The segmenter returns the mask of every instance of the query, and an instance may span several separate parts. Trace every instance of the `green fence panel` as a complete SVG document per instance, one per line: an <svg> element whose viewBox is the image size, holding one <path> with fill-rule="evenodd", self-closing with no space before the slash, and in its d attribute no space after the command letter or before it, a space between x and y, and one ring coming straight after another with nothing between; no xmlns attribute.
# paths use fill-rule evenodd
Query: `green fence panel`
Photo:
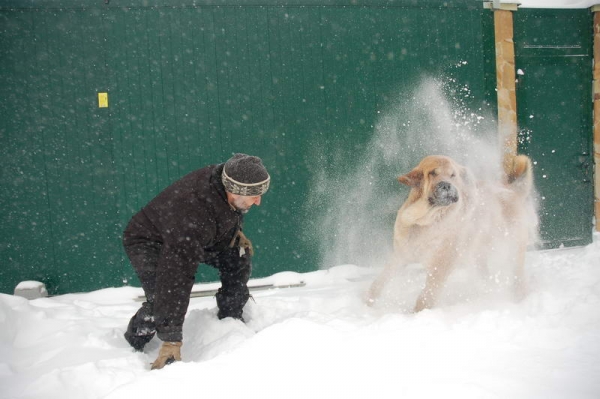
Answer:
<svg viewBox="0 0 600 399"><path fill-rule="evenodd" d="M138 283L120 247L120 233L131 216L164 187L191 170L227 159L235 151L261 156L272 175L272 187L260 207L247 214L247 231L257 247L253 276L260 277L286 270L305 272L321 267L330 239L346 239L343 224L323 225L323 220L340 212L349 216L358 210L349 193L357 193L354 183L319 186L320 176L330 182L359 166L359 160L367 156L382 113L392 107L411 107L412 93L423 77L430 76L446 81L449 94L461 98L463 106L488 115L493 115L495 87L492 13L471 1L382 1L313 3L300 1L274 4L246 1L209 4L170 1L85 4L79 1L31 2L14 0L0 3L0 72L2 101L0 124L2 165L0 291L9 293L20 280L33 279L44 281L53 294ZM371 189L372 203L360 211L384 225L388 237L401 196L393 179L422 155L409 151L397 154L398 160L380 159L373 178L385 183L395 202ZM377 252L379 238L366 227L359 237L353 237L339 262L355 262L354 254ZM198 280L214 280L217 274L207 266L200 266ZM97 93L108 92L109 108L98 108ZM459 94L468 86L468 95Z"/></svg>
<svg viewBox="0 0 600 399"><path fill-rule="evenodd" d="M0 26L4 27L0 40L2 48L0 75L2 100L0 104L2 114L0 136L2 194L0 198L2 209L2 272L3 292L8 292L21 276L40 279L54 266L54 258L52 241L50 212L48 208L48 191L46 179L43 130L39 123L46 117L42 115L44 102L38 90L40 83L37 49L34 45L37 35L32 12L20 11L0 14Z"/></svg>

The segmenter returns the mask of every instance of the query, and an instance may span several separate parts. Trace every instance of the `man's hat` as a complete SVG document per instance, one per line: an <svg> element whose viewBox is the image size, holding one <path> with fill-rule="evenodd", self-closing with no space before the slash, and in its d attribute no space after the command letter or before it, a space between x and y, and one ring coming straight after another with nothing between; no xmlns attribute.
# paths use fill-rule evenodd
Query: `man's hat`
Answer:
<svg viewBox="0 0 600 399"><path fill-rule="evenodd" d="M237 153L225 163L222 174L222 181L226 191L235 194L245 196L259 196L264 194L268 190L270 183L270 177L260 158L244 154Z"/></svg>

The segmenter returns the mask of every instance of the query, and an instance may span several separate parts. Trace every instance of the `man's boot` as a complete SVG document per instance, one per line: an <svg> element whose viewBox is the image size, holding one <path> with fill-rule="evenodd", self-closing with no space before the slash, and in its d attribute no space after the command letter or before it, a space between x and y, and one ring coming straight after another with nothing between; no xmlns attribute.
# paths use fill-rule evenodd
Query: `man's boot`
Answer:
<svg viewBox="0 0 600 399"><path fill-rule="evenodd" d="M137 351L142 351L146 344L152 340L156 332L152 308L152 304L148 302L144 302L142 306L135 315L131 318L124 336L128 343Z"/></svg>
<svg viewBox="0 0 600 399"><path fill-rule="evenodd" d="M243 318L243 309L249 297L249 289L244 285L236 289L223 290L223 287L219 289L216 295L216 299L219 310L217 315L219 319L230 317L245 322Z"/></svg>

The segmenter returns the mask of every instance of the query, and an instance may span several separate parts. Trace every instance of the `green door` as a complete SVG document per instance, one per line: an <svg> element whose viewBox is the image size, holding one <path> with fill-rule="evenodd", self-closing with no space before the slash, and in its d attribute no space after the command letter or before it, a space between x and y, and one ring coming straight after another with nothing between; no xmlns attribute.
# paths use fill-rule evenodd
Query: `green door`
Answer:
<svg viewBox="0 0 600 399"><path fill-rule="evenodd" d="M523 9L514 13L516 65L518 75L517 92L517 107L520 132L520 151L530 154L534 163L535 179L539 195L542 246L545 248L584 245L592 242L593 199L592 159L591 155L593 123L592 82L592 15L589 10L549 10Z"/></svg>

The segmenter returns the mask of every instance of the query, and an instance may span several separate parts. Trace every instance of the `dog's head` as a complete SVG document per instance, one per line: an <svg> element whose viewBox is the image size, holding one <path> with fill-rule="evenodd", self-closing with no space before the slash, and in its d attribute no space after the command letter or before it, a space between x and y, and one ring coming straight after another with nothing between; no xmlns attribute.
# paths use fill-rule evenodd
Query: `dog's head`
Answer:
<svg viewBox="0 0 600 399"><path fill-rule="evenodd" d="M465 189L472 179L468 170L448 157L443 156L434 155L425 157L412 171L399 177L398 181L403 184L407 185L414 189L422 199L426 198L431 207L445 207L459 202L466 191Z"/></svg>

